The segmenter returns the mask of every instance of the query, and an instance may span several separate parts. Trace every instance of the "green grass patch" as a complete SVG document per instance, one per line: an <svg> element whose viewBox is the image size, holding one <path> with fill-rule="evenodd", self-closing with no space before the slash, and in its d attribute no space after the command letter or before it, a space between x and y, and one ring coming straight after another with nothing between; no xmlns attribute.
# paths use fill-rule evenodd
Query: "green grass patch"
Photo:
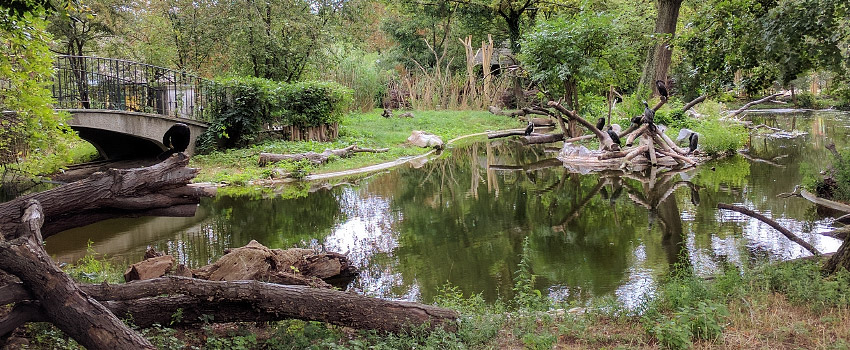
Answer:
<svg viewBox="0 0 850 350"><path fill-rule="evenodd" d="M420 155L429 150L404 144L413 130L423 130L440 136L444 142L459 136L491 130L498 130L523 127L522 123L513 118L494 115L484 111L423 111L413 112L415 118L382 118L379 109L366 113L353 113L345 116L340 124L340 137L332 142L267 141L249 147L216 152L205 155L197 155L192 158L191 165L202 169L195 182L226 182L234 184L243 184L251 180L272 178L276 174L270 169L277 166L288 172L298 172L302 175L309 173L324 173L356 168L391 161L402 157ZM334 159L323 165L280 163L264 168L257 166L258 154L263 152L289 154L343 148L353 144L366 148L391 148L387 153L360 153L348 158Z"/></svg>

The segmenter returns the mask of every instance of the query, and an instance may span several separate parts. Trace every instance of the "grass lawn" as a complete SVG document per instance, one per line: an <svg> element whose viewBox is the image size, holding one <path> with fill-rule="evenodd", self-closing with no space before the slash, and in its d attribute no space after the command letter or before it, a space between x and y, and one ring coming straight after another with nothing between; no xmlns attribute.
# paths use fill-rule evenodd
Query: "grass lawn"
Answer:
<svg viewBox="0 0 850 350"><path fill-rule="evenodd" d="M200 174L195 178L195 182L226 182L238 184L252 180L272 177L272 166L262 168L257 166L258 154L263 152L289 154L312 151L319 152L329 148L334 149L341 148L354 144L366 148L391 148L387 153L360 153L348 158L334 160L319 166L310 165L305 163L276 165L291 171L300 169L312 173L324 173L348 169L352 169L425 153L428 149L416 147L405 143L413 130L423 130L440 136L444 142L459 136L493 130L520 128L525 125L514 118L494 115L484 111L414 111L415 118L382 118L378 109L368 113L353 113L346 116L340 124L340 137L333 142L266 141L247 148L230 150L192 157L190 166L201 168Z"/></svg>

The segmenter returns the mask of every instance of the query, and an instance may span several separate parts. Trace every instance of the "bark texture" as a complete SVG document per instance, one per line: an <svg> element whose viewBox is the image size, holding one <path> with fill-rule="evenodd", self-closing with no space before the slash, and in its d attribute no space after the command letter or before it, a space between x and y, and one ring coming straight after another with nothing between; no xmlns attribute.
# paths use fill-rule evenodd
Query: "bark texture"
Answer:
<svg viewBox="0 0 850 350"><path fill-rule="evenodd" d="M201 197L213 195L207 188L186 186L197 173L199 169L187 168L189 158L184 154L178 153L158 164L149 167L123 170L111 169L105 172L97 172L85 179L46 191L25 196L0 204L0 231L8 238L15 237L21 225L19 221L22 205L34 199L42 205L46 226L70 217L106 211L137 211L171 207L176 205L195 204L199 203Z"/></svg>
<svg viewBox="0 0 850 350"><path fill-rule="evenodd" d="M102 305L80 290L72 279L62 271L43 249L39 229L45 218L37 201L31 200L23 208L23 215L19 216L23 223L20 227L19 237L13 240L0 242L0 269L17 276L35 300L38 300L44 317L82 345L89 349L154 349L153 345L136 332L125 326L123 322ZM5 320L10 323L16 320ZM17 320L29 318L23 317Z"/></svg>
<svg viewBox="0 0 850 350"><path fill-rule="evenodd" d="M654 96L659 95L655 84L656 79L668 83L667 77L672 55L672 40L674 36L682 0L658 0L658 14L656 19L655 34L663 38L649 51L640 82L641 86L650 86Z"/></svg>

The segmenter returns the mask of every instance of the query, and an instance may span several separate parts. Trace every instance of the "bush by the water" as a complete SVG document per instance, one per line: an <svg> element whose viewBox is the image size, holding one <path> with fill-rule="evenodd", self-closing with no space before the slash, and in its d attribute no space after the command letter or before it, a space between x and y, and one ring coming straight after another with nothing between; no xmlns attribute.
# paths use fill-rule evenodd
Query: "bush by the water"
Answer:
<svg viewBox="0 0 850 350"><path fill-rule="evenodd" d="M351 102L352 91L334 82L300 82L292 84L250 77L219 79L211 91L212 98L210 127L198 140L198 149L202 154L216 149L245 146L255 139L264 126L269 124L292 125L304 127L330 124L340 121Z"/></svg>

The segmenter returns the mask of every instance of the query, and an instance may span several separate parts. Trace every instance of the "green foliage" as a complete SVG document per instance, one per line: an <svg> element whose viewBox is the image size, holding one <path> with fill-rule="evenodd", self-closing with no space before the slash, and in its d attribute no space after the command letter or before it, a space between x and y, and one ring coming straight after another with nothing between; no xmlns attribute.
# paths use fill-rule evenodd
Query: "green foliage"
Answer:
<svg viewBox="0 0 850 350"><path fill-rule="evenodd" d="M715 339L722 334L724 322L729 313L725 305L730 296L731 285L740 285L740 278L728 277L737 275L737 270L732 269L717 277L724 283L709 284L687 270L679 269L666 281L659 288L657 298L645 305L641 319L648 334L656 338L663 347L670 349L682 349L690 347L692 339ZM730 281L734 281L730 286Z"/></svg>
<svg viewBox="0 0 850 350"><path fill-rule="evenodd" d="M341 121L344 112L348 111L352 101L352 90L333 82L300 82L284 85L281 92L277 97L278 103L276 107L280 110L270 112L274 117L280 112L280 117L276 121L283 125L294 125L304 127L335 123Z"/></svg>
<svg viewBox="0 0 850 350"><path fill-rule="evenodd" d="M377 107L381 107L382 98L387 93L387 84L394 71L382 69L378 54L366 52L356 49L350 49L338 48L332 58L333 69L323 70L316 74L320 79L334 81L352 90L352 109L363 112L367 112Z"/></svg>
<svg viewBox="0 0 850 350"><path fill-rule="evenodd" d="M840 0L785 0L771 1L749 0L720 0L697 4L691 21L678 39L678 46L683 48L683 62L673 71L684 95L687 99L703 94L714 94L732 88L735 72L744 72L740 87L750 95L756 94L778 82L784 86L811 69L825 69L845 76L848 72L846 62L850 55L843 47L850 39L850 31L846 30L847 2Z"/></svg>
<svg viewBox="0 0 850 350"><path fill-rule="evenodd" d="M529 237L525 237L523 241L523 249L520 261L518 265L519 270L516 272L514 288L515 295L514 301L518 308L526 310L545 310L548 306L547 296L543 295L541 291L534 288L535 277L531 270L529 260L531 252L529 248Z"/></svg>
<svg viewBox="0 0 850 350"><path fill-rule="evenodd" d="M619 86L628 86L636 81L639 73L636 69L640 60L639 48L642 40L632 32L627 31L622 19L605 12L582 11L572 15L561 15L538 24L532 32L526 35L522 43L522 51L519 57L530 74L531 79L544 87L551 99L563 96L580 95L605 91L610 85Z"/></svg>
<svg viewBox="0 0 850 350"><path fill-rule="evenodd" d="M91 247L93 243L89 240L86 255L75 263L67 265L63 268L65 272L75 280L84 283L100 283L104 281L111 283L119 283L123 282L123 273L120 268L111 263L105 256L99 256L95 250Z"/></svg>
<svg viewBox="0 0 850 350"><path fill-rule="evenodd" d="M351 103L351 90L332 82L301 82L292 84L282 83L260 78L240 77L219 80L212 89L211 119L209 129L198 138L199 153L207 153L220 148L242 147L252 143L266 124L293 125L305 127L338 122Z"/></svg>
<svg viewBox="0 0 850 350"><path fill-rule="evenodd" d="M700 149L710 155L715 155L725 153L733 153L742 148L745 144L748 134L746 128L739 124L724 121L714 118L709 118L701 121L693 127L693 130L699 133Z"/></svg>
<svg viewBox="0 0 850 350"><path fill-rule="evenodd" d="M801 108L814 109L820 109L826 107L828 102L809 92L804 92L796 95L797 107Z"/></svg>
<svg viewBox="0 0 850 350"><path fill-rule="evenodd" d="M782 293L794 304L806 306L816 311L831 307L845 307L850 306L850 272L842 269L834 274L827 276L823 275L820 264L816 261L794 261L764 268L753 276L754 287L769 291Z"/></svg>
<svg viewBox="0 0 850 350"><path fill-rule="evenodd" d="M13 111L17 113L4 113L0 119L0 166L5 166L25 158L36 161L51 153L66 159L67 155L66 141L75 137L65 123L66 114L55 112L52 108L53 101L50 88L53 71L53 56L48 45L52 39L45 29L47 22L41 18L45 15L43 10L18 14L7 7L0 7L0 78L0 111Z"/></svg>

